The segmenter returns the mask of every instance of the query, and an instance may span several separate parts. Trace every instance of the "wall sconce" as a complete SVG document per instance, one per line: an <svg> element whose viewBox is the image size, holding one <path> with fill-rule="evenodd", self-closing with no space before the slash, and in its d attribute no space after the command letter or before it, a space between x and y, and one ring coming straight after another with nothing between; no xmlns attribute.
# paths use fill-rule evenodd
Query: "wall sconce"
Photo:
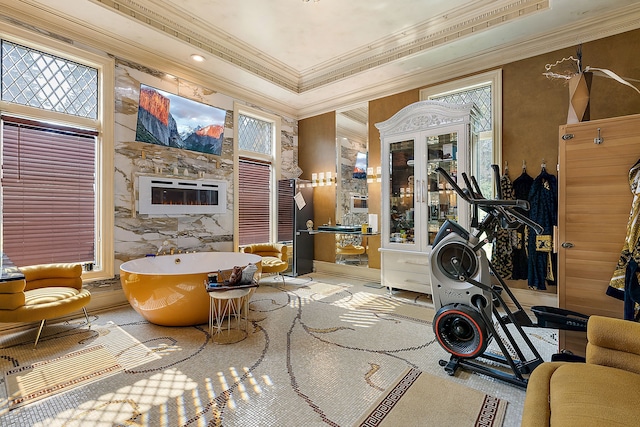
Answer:
<svg viewBox="0 0 640 427"><path fill-rule="evenodd" d="M328 171L326 172L325 173L325 181L326 185L333 185L334 183L333 175L332 172Z"/></svg>
<svg viewBox="0 0 640 427"><path fill-rule="evenodd" d="M374 172L374 168L372 167L368 167L367 170L367 182L370 183L377 182L381 182L381 175L382 171L380 166L377 166L375 170L375 174Z"/></svg>
<svg viewBox="0 0 640 427"><path fill-rule="evenodd" d="M311 186L313 187L320 186L331 185L335 183L332 172L329 171L327 172L312 173Z"/></svg>

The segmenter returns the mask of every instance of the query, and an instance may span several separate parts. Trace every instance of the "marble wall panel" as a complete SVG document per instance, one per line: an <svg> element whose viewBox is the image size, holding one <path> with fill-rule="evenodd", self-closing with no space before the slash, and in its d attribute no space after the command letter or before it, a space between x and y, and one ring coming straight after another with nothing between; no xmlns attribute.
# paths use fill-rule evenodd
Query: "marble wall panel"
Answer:
<svg viewBox="0 0 640 427"><path fill-rule="evenodd" d="M173 248L177 251L232 251L234 223L233 212L234 194L233 179L234 169L233 112L234 102L243 102L186 80L169 77L164 73L134 63L117 60L115 73L114 188L114 247L116 269L123 262L150 254L169 252ZM212 155L135 141L140 83L226 110L223 150L220 156ZM137 196L137 178L141 175L194 179L202 178L223 180L227 182L227 205L225 214L203 215L139 215L136 208ZM281 173L283 177L297 177L300 173L297 164L297 120L282 116L281 133ZM250 105L259 110L260 106Z"/></svg>

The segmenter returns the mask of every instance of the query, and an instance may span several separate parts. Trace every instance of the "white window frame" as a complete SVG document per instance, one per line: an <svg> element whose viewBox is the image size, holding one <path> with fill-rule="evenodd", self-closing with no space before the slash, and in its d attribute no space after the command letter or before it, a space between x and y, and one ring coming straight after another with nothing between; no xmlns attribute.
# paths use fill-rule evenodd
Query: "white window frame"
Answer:
<svg viewBox="0 0 640 427"><path fill-rule="evenodd" d="M98 70L98 118L95 120L37 108L0 101L0 111L5 114L43 122L50 122L62 125L97 130L96 142L96 269L82 273L83 280L105 279L114 277L114 247L113 243L114 215L114 85L115 62L111 58L81 49L61 41L28 31L20 27L4 22L0 29L0 38L10 42L34 49L94 68Z"/></svg>
<svg viewBox="0 0 640 427"><path fill-rule="evenodd" d="M277 241L277 183L281 176L281 118L277 116L265 112L236 102L234 102L234 171L239 171L239 158L248 158L270 163L271 167L270 208L270 227L269 234L271 242ZM238 120L241 114L247 116L260 120L272 123L272 139L273 143L271 156L259 153L239 149ZM239 247L239 200L240 196L239 191L239 175L237 172L233 174L234 198L234 247L237 251Z"/></svg>
<svg viewBox="0 0 640 427"><path fill-rule="evenodd" d="M449 94L459 92L488 84L491 84L492 122L492 134L493 139L492 154L492 160L494 164L501 165L502 153L502 82L502 69L497 69L491 71L433 86L426 88L420 90L420 100L427 100Z"/></svg>

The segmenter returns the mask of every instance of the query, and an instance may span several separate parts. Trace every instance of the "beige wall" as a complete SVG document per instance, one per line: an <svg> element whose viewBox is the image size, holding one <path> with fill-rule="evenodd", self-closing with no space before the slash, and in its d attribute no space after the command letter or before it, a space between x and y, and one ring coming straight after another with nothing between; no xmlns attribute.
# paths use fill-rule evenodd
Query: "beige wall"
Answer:
<svg viewBox="0 0 640 427"><path fill-rule="evenodd" d="M336 151L336 116L334 111L322 115L299 121L298 126L298 164L303 172L300 178L310 180L313 173L332 171L335 175L337 158ZM335 225L336 201L335 186L319 186L314 188L314 220L315 226L326 224L330 221ZM316 234L314 238L314 259L320 261L335 262L335 236L331 234Z"/></svg>

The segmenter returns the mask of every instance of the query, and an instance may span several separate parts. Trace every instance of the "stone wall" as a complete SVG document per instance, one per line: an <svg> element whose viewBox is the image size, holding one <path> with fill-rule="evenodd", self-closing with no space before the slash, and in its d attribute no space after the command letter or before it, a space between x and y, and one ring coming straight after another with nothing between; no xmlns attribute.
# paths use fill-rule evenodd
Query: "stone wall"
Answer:
<svg viewBox="0 0 640 427"><path fill-rule="evenodd" d="M115 216L114 239L115 265L116 270L122 262L156 253L165 241L167 253L171 248L182 251L233 251L233 234L234 224L233 211L234 195L233 176L234 172L233 157L233 114L234 102L243 102L214 91L142 66L117 60L116 64L115 81L114 200ZM226 110L224 140L221 156L213 155L135 141L140 83ZM137 178L141 175L195 179L201 178L224 180L228 183L226 213L203 215L139 215L136 208L137 192ZM281 131L281 173L283 178L297 177L297 121L282 116ZM260 108L254 105L248 105L253 108Z"/></svg>

